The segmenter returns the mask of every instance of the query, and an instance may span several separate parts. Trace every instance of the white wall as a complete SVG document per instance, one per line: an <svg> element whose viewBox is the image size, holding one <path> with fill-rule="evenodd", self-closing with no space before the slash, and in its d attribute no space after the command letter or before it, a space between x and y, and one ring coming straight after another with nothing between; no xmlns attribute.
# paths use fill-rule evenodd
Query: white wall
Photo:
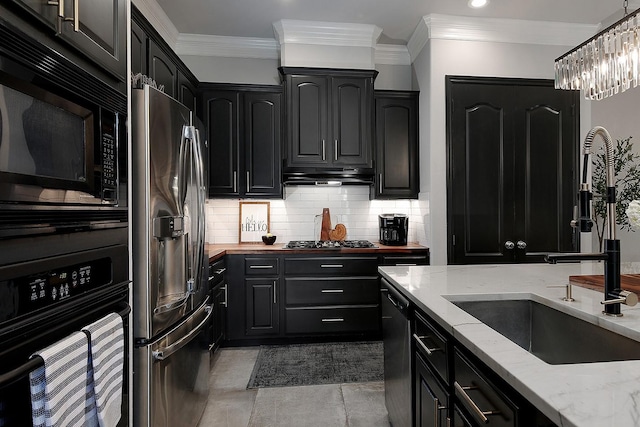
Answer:
<svg viewBox="0 0 640 427"><path fill-rule="evenodd" d="M314 233L315 216L322 214L322 208L329 208L332 218L332 225L343 223L347 230L347 239L354 240L366 239L374 242L378 242L378 215L382 213L403 213L409 215L409 241L416 242L419 235L424 234L422 219L428 209L428 203L415 200L385 201L377 200L369 201L369 186L318 187L312 186L285 186L285 200L262 200L270 202L270 231L277 236L277 242L283 244L290 240L316 240ZM239 199L208 199L207 204L207 223L206 234L208 243L239 243Z"/></svg>
<svg viewBox="0 0 640 427"><path fill-rule="evenodd" d="M566 47L502 43L430 39L414 62L417 84L421 94L420 113L421 191L427 193L422 197L429 200L430 211L425 229L429 230L425 244L431 248L431 263L435 265L443 265L447 263L446 176L446 128L445 75L454 75L535 78L553 78L553 60L567 50Z"/></svg>
<svg viewBox="0 0 640 427"><path fill-rule="evenodd" d="M609 132L614 141L632 136L632 141L635 153L640 153L640 122L639 118L640 88L635 88L600 101L593 101L591 106L592 120L593 125L599 125L605 127ZM626 262L635 262L640 261L640 230L633 232L617 230L617 236L621 242L621 261ZM594 148L599 150L600 141L595 143Z"/></svg>
<svg viewBox="0 0 640 427"><path fill-rule="evenodd" d="M236 58L226 57L199 56L191 55L193 56L179 56L200 82L276 85L280 84L280 78L278 70L279 60L273 59Z"/></svg>
<svg viewBox="0 0 640 427"><path fill-rule="evenodd" d="M411 65L396 65L376 64L376 69L379 73L374 82L374 88L377 90L412 90L412 69Z"/></svg>

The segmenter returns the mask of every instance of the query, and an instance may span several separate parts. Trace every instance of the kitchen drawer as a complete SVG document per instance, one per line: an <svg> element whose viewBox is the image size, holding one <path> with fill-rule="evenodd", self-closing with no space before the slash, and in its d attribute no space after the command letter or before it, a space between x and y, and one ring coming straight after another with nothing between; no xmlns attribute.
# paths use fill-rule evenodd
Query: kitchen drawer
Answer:
<svg viewBox="0 0 640 427"><path fill-rule="evenodd" d="M435 326L429 321L416 312L415 318L413 338L416 350L424 356L425 360L429 362L444 383L449 385L448 348L448 342L444 335L437 331Z"/></svg>
<svg viewBox="0 0 640 427"><path fill-rule="evenodd" d="M275 257L246 257L245 260L245 274L252 276L273 276L279 274L279 259Z"/></svg>
<svg viewBox="0 0 640 427"><path fill-rule="evenodd" d="M343 333L360 333L375 332L379 331L380 315L378 304L369 306L351 307L317 307L295 308L286 308L286 334L320 334Z"/></svg>
<svg viewBox="0 0 640 427"><path fill-rule="evenodd" d="M490 426L505 427L514 427L518 425L516 417L518 409L516 405L486 378L476 366L457 349L455 349L454 360L455 381L454 386L455 395L458 402L477 423Z"/></svg>
<svg viewBox="0 0 640 427"><path fill-rule="evenodd" d="M380 265L391 266L396 266L405 265L409 266L414 265L429 265L429 254L416 254L414 255L382 255Z"/></svg>
<svg viewBox="0 0 640 427"><path fill-rule="evenodd" d="M326 305L349 304L378 304L379 300L379 283L377 278L349 277L351 278L289 278L285 279L285 301L287 306L296 305Z"/></svg>
<svg viewBox="0 0 640 427"><path fill-rule="evenodd" d="M357 257L321 257L315 256L313 257L285 258L285 275L290 276L294 275L298 276L319 275L342 276L348 275L369 276L377 276L378 259L377 256Z"/></svg>

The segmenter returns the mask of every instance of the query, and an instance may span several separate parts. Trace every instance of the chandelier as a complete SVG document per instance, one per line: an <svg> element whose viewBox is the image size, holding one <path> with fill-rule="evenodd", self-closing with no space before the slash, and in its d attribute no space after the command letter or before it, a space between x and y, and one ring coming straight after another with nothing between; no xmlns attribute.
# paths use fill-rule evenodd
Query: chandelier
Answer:
<svg viewBox="0 0 640 427"><path fill-rule="evenodd" d="M640 8L628 16L627 11L628 0L623 1L625 16L619 21L600 32L590 39L555 60L555 89L572 90L582 90L585 98L592 100L600 100L639 85L640 76L639 64L640 48Z"/></svg>

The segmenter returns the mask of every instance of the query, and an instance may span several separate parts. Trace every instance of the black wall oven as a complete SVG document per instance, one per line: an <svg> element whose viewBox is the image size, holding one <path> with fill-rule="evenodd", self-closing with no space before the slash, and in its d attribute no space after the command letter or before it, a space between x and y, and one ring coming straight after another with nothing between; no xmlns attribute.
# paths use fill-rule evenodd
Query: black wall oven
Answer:
<svg viewBox="0 0 640 427"><path fill-rule="evenodd" d="M127 191L126 96L109 85L0 17L0 239L24 236L73 232L127 226Z"/></svg>
<svg viewBox="0 0 640 427"><path fill-rule="evenodd" d="M33 353L55 343L91 323L111 313L117 313L123 317L125 362L123 373L123 400L120 425L125 426L128 421L129 359L129 312L128 248L123 244L87 249L66 244L67 252L0 266L0 369L0 426L32 426L29 374L44 363L39 357L32 357Z"/></svg>

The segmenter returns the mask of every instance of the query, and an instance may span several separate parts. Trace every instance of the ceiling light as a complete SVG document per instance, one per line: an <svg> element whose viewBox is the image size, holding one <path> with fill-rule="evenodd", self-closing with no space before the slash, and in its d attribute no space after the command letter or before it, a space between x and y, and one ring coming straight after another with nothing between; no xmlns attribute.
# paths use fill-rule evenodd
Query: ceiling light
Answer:
<svg viewBox="0 0 640 427"><path fill-rule="evenodd" d="M594 36L580 45L555 60L555 85L556 89L573 90L582 90L586 99L599 100L627 90L631 87L638 86L640 75L640 63L639 59L640 47L640 8L628 16L626 12L626 0L625 4L625 17Z"/></svg>
<svg viewBox="0 0 640 427"><path fill-rule="evenodd" d="M469 0L468 5L472 8L481 8L485 6L489 3L489 0Z"/></svg>

